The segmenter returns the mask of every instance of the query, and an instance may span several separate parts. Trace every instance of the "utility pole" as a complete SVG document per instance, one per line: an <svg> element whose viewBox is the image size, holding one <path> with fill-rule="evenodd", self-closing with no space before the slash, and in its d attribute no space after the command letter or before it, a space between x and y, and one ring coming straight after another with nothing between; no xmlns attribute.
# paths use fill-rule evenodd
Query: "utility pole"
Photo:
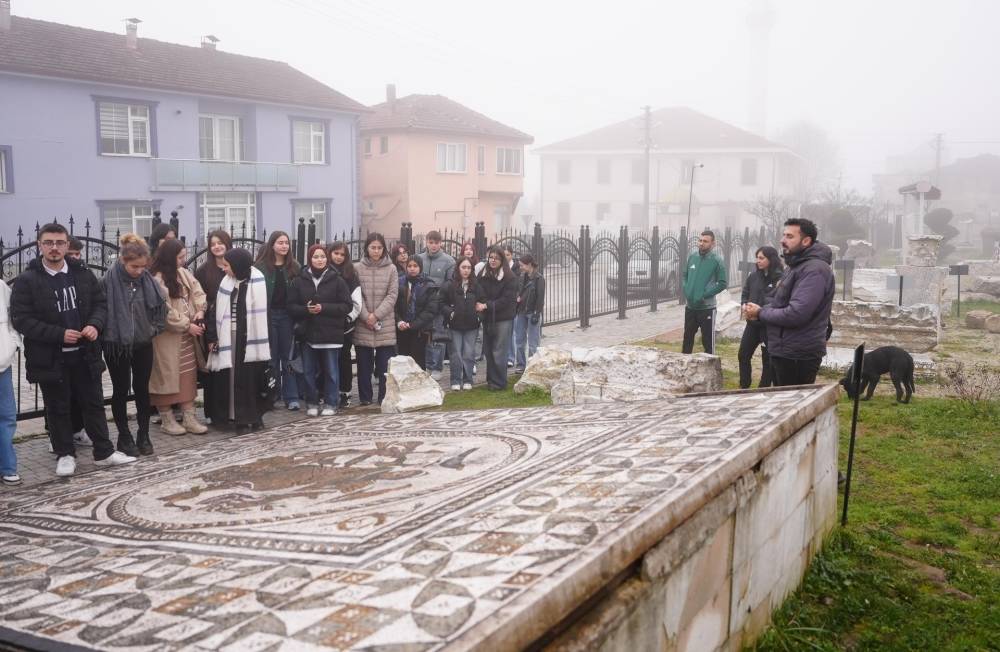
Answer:
<svg viewBox="0 0 1000 652"><path fill-rule="evenodd" d="M644 136L643 140L645 157L644 192L644 214L646 218L648 228L650 220L650 179L652 135L651 107L648 105L643 107L644 115Z"/></svg>
<svg viewBox="0 0 1000 652"><path fill-rule="evenodd" d="M940 175L943 140L943 133L937 133L934 140L935 156L935 173L933 181L933 185L940 187Z"/></svg>

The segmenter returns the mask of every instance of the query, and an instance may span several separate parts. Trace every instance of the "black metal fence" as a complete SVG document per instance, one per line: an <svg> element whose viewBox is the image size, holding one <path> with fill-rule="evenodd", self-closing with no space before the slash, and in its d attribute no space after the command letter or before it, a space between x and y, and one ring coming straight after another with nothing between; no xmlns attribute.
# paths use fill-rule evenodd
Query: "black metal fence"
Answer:
<svg viewBox="0 0 1000 652"><path fill-rule="evenodd" d="M550 325L574 322L588 328L592 317L613 314L624 320L629 309L645 308L656 312L660 303L684 300L680 288L688 252L696 248L697 236L689 236L683 226L677 234L654 227L649 231L631 231L625 226L616 231L593 231L586 225L577 231L544 231L538 223L529 231L505 230L488 238L484 223L477 223L470 239L462 232L442 230L442 249L457 259L467 241L473 245L478 260L484 260L489 245L509 246L517 257L530 252L547 282L543 322ZM758 231L734 232L730 227L716 233L717 251L726 263L730 287L739 287L753 266L752 256L758 247L767 244L776 246L779 235L767 233L763 227ZM86 222L80 230L71 216L66 228L85 245L80 257L98 274L103 274L117 259L119 233L111 234ZM10 247L0 239L0 271L9 283L37 256L37 223L28 237L19 227L16 244ZM39 391L23 380L20 356L15 365L19 420L42 416ZM317 242L315 222L300 219L292 238L293 252L301 264L309 243ZM244 226L232 234L233 245L255 251L267 240L267 232ZM390 244L405 243L411 252L423 250L424 234L413 234L412 223L403 223L396 238L385 234ZM361 260L366 234L354 229L337 234L328 241L345 241L354 261ZM188 266L194 269L208 260L208 243L201 237L185 243L188 248Z"/></svg>

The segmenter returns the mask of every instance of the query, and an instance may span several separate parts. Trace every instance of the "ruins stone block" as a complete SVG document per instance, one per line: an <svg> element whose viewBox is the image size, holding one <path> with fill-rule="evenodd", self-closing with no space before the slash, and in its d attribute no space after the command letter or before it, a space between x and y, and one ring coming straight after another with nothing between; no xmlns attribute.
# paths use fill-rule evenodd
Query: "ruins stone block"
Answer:
<svg viewBox="0 0 1000 652"><path fill-rule="evenodd" d="M972 329L982 330L986 328L986 320L994 314L994 313L984 310L974 310L965 314L965 324L967 328Z"/></svg>
<svg viewBox="0 0 1000 652"><path fill-rule="evenodd" d="M444 394L439 384L431 378L429 374L420 368L410 356L393 356L389 362L389 367L386 377L386 395L381 407L382 413L402 413L429 407L435 407L443 404Z"/></svg>
<svg viewBox="0 0 1000 652"><path fill-rule="evenodd" d="M855 260L855 270L874 267L875 261L875 249L871 242L864 240L854 240L852 239L847 241L847 249L843 257L845 260Z"/></svg>
<svg viewBox="0 0 1000 652"><path fill-rule="evenodd" d="M1000 314L994 314L985 320L985 330L991 333L995 334L1000 333Z"/></svg>
<svg viewBox="0 0 1000 652"><path fill-rule="evenodd" d="M973 277L970 290L975 293L986 294L995 297L1000 298L1000 275L990 276Z"/></svg>
<svg viewBox="0 0 1000 652"><path fill-rule="evenodd" d="M933 267L937 266L938 255L943 236L939 235L912 235L907 237L907 247L904 261L906 265L921 267Z"/></svg>
<svg viewBox="0 0 1000 652"><path fill-rule="evenodd" d="M549 393L553 385L558 381L569 362L571 357L570 349L565 347L539 347L534 355L529 358L524 372L514 387L514 393L521 394L532 389L539 389Z"/></svg>
<svg viewBox="0 0 1000 652"><path fill-rule="evenodd" d="M893 345L899 346L911 353L925 352L934 349L938 344L940 331L938 311L933 307L923 304L902 307L888 303L869 303L853 301L834 301L831 316L834 329L829 343L831 347L855 347L864 342L868 351L880 346Z"/></svg>

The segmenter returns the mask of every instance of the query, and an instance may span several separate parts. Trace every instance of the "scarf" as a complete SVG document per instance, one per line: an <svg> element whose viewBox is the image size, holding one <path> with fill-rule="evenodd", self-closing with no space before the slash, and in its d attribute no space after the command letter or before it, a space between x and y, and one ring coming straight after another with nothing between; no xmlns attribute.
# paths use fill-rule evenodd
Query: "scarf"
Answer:
<svg viewBox="0 0 1000 652"><path fill-rule="evenodd" d="M240 282L228 275L222 280L219 289L219 297L216 303L216 326L218 338L217 357L210 370L217 371L234 367L232 333L232 293L239 290L238 283L247 283L246 302L246 325L247 341L243 362L270 361L271 357L269 345L266 285L263 273L251 266L249 270L249 279Z"/></svg>
<svg viewBox="0 0 1000 652"><path fill-rule="evenodd" d="M120 260L108 271L105 285L106 289L109 317L102 336L102 341L106 354L113 358L121 358L130 359L135 346L150 343L155 336L163 332L166 327L167 304L156 282L148 271L143 271L139 278L134 279L127 274ZM135 283L137 296L133 297L129 286ZM138 310L133 309L134 303L138 303Z"/></svg>

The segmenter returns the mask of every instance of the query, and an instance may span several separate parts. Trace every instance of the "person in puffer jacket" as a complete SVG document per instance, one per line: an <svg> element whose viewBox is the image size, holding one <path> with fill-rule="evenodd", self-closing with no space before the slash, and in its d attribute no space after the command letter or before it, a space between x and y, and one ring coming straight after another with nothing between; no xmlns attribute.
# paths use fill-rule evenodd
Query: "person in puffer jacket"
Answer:
<svg viewBox="0 0 1000 652"><path fill-rule="evenodd" d="M439 317L438 286L422 273L422 262L419 256L408 260L406 264L406 275L400 280L399 291L396 304L397 351L399 355L411 357L421 369L427 369L426 358L427 345L431 338L435 320Z"/></svg>
<svg viewBox="0 0 1000 652"><path fill-rule="evenodd" d="M442 291L441 302L441 312L449 328L451 335L450 377L452 390L471 390L474 381L475 347L481 321L480 316L486 308L482 291L476 279L474 262L469 257L462 257L456 264L453 278Z"/></svg>
<svg viewBox="0 0 1000 652"><path fill-rule="evenodd" d="M787 269L776 288L771 304L763 307L755 303L747 303L744 311L748 320L760 319L767 327L767 344L776 386L790 386L814 383L821 362L826 353L826 344L835 289L835 278L831 267L832 253L830 248L817 240L818 230L813 222L804 218L793 218L785 222L781 244Z"/></svg>
<svg viewBox="0 0 1000 652"><path fill-rule="evenodd" d="M741 298L741 306L751 303L763 306L768 305L784 270L783 266L776 248L769 246L762 246L755 253L756 269L748 275L743 287ZM746 322L738 353L740 388L745 389L750 387L752 380L752 360L757 348L761 346L762 372L759 387L763 388L771 386L773 382L769 352L766 345L766 328L760 319Z"/></svg>
<svg viewBox="0 0 1000 652"><path fill-rule="evenodd" d="M0 280L0 370L0 433L0 478L5 485L19 485L22 481L17 472L17 457L13 444L13 440L16 430L16 416L17 408L12 379L13 369L12 365L20 344L19 337L10 320L9 311L11 291L7 283Z"/></svg>

